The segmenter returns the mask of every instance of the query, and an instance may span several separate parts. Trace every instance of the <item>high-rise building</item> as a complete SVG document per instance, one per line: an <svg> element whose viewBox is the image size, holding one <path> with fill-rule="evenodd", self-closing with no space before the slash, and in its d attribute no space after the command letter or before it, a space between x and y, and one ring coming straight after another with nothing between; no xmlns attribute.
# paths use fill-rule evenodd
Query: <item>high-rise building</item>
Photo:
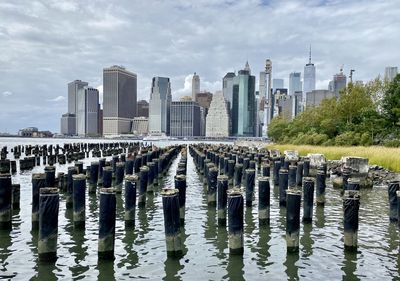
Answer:
<svg viewBox="0 0 400 281"><path fill-rule="evenodd" d="M137 75L127 70L124 67L115 65L108 68L103 69L103 130L104 135L116 135L130 133L133 118L136 116L137 100Z"/></svg>
<svg viewBox="0 0 400 281"><path fill-rule="evenodd" d="M152 85L150 98L149 105L149 134L169 134L170 120L170 109L172 97L171 94L171 88L170 79L166 77L153 77L152 81Z"/></svg>
<svg viewBox="0 0 400 281"><path fill-rule="evenodd" d="M217 91L214 95L206 118L206 136L208 137L221 138L229 136L229 111L227 103L221 91Z"/></svg>
<svg viewBox="0 0 400 281"><path fill-rule="evenodd" d="M205 108L207 114L209 108L212 100L213 98L213 94L209 92L205 91L204 92L200 92L196 94L195 100L201 107Z"/></svg>
<svg viewBox="0 0 400 281"><path fill-rule="evenodd" d="M306 101L306 97L307 93L312 91L315 90L316 84L316 69L311 59L311 47L310 45L309 58L309 62L305 65L304 70L304 74L303 93L303 103L307 102Z"/></svg>
<svg viewBox="0 0 400 281"><path fill-rule="evenodd" d="M302 90L301 73L299 72L291 72L289 76L289 95L294 95L295 92L303 91Z"/></svg>
<svg viewBox="0 0 400 281"><path fill-rule="evenodd" d="M88 82L86 82L79 80L75 80L69 83L68 84L68 113L76 114L77 110L77 94L80 89L84 89L83 88L88 86Z"/></svg>
<svg viewBox="0 0 400 281"><path fill-rule="evenodd" d="M148 118L146 117L140 116L142 117L135 117L133 120L132 129L132 133L135 135L147 135L148 133L148 124L149 126Z"/></svg>
<svg viewBox="0 0 400 281"><path fill-rule="evenodd" d="M195 72L192 78L192 99L194 102L196 98L196 94L200 92L200 79L199 75L195 74L197 73Z"/></svg>
<svg viewBox="0 0 400 281"><path fill-rule="evenodd" d="M398 68L396 67L390 67L390 66L385 68L385 74L384 79L389 81L393 81L393 79L397 76L398 72Z"/></svg>
<svg viewBox="0 0 400 281"><path fill-rule="evenodd" d="M145 100L141 100L137 102L137 117L149 117L149 103Z"/></svg>
<svg viewBox="0 0 400 281"><path fill-rule="evenodd" d="M103 110L100 105L99 103L99 107L98 122L98 132L99 136L103 136Z"/></svg>
<svg viewBox="0 0 400 281"><path fill-rule="evenodd" d="M77 135L84 136L93 136L98 135L98 127L99 93L97 89L90 87L85 87L78 90L77 95L77 110L76 117L77 123L76 127L77 131Z"/></svg>
<svg viewBox="0 0 400 281"><path fill-rule="evenodd" d="M273 114L273 97L271 81L272 79L272 62L269 58L266 61L264 74L260 74L260 85L259 94L261 97L260 104L261 102L261 108L263 108L263 120L260 125L262 128L262 136L267 137L268 130L268 126L272 120Z"/></svg>
<svg viewBox="0 0 400 281"><path fill-rule="evenodd" d="M343 72L343 68L341 68L339 73L334 75L333 78L332 82L333 81L332 85L333 89L332 89L336 97L339 97L340 95L340 91L345 88L347 84L346 79L347 81L346 77Z"/></svg>
<svg viewBox="0 0 400 281"><path fill-rule="evenodd" d="M255 94L255 76L251 76L249 69L246 64L246 70L240 70L234 80L233 91L232 121L232 132L233 136L242 137L254 137L256 134L256 128L257 124L256 120L257 114L257 108Z"/></svg>
<svg viewBox="0 0 400 281"><path fill-rule="evenodd" d="M193 101L173 101L171 104L170 132L170 136L179 137L190 137L201 136L201 112L200 107L198 103Z"/></svg>
<svg viewBox="0 0 400 281"><path fill-rule="evenodd" d="M337 97L333 91L327 90L314 90L311 92L307 93L307 97L306 104L307 107L312 107L319 106L324 99L329 99L335 97Z"/></svg>
<svg viewBox="0 0 400 281"><path fill-rule="evenodd" d="M61 126L60 133L63 135L71 136L76 135L76 115L71 113L65 113L67 114L63 114L61 120Z"/></svg>
<svg viewBox="0 0 400 281"><path fill-rule="evenodd" d="M284 79L276 78L274 78L272 83L273 87L271 88L273 88L273 92L275 92L277 88L278 89L284 88Z"/></svg>
<svg viewBox="0 0 400 281"><path fill-rule="evenodd" d="M233 85L233 80L236 75L234 72L229 72L224 76L223 81L223 95L229 106L229 110L231 110L232 106Z"/></svg>

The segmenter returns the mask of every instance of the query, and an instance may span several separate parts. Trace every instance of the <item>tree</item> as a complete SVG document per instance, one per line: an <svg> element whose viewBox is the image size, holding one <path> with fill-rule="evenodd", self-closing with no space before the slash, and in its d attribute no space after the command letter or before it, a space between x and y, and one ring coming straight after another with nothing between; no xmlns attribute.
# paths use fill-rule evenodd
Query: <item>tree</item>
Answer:
<svg viewBox="0 0 400 281"><path fill-rule="evenodd" d="M399 122L400 118L400 74L398 74L390 84L385 92L382 102L382 109L383 115L392 127L393 127L398 131L400 124Z"/></svg>

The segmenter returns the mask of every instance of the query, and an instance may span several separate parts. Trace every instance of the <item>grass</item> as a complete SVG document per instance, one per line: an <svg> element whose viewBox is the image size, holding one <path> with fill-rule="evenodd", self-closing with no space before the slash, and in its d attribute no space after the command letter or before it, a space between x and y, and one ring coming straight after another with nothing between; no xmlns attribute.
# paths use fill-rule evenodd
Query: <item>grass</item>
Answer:
<svg viewBox="0 0 400 281"><path fill-rule="evenodd" d="M338 146L324 146L302 145L268 145L268 149L277 149L282 152L285 150L294 150L298 151L300 155L305 155L308 153L319 153L324 154L327 159L332 160L339 160L343 156L355 156L364 157L369 159L369 164L371 165L375 164L383 167L395 172L400 172L400 148L392 148L380 146L369 146L371 147L355 146L344 147Z"/></svg>

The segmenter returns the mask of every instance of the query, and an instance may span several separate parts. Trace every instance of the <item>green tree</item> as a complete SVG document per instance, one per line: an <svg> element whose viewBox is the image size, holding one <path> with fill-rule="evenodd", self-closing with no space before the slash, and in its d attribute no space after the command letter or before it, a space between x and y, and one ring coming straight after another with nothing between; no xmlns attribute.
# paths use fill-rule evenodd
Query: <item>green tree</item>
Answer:
<svg viewBox="0 0 400 281"><path fill-rule="evenodd" d="M384 95L382 102L382 111L384 116L390 125L398 131L400 125L399 120L400 122L400 73L395 78L389 85Z"/></svg>

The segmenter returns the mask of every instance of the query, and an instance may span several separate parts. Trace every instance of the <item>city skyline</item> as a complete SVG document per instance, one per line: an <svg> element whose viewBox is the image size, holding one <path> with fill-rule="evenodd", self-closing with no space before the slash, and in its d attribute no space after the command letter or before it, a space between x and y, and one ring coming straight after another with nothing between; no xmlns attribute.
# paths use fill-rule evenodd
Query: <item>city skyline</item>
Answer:
<svg viewBox="0 0 400 281"><path fill-rule="evenodd" d="M222 79L227 72L240 70L247 59L256 78L264 68L265 59L270 58L274 64L272 78L283 78L287 89L290 72L302 72L308 60L308 48L312 45L312 60L316 67L316 89L327 89L329 82L344 63L344 73L347 77L351 69L355 69L354 80L367 81L384 74L385 66L400 66L400 55L396 49L400 39L393 35L400 33L399 4L391 1L310 1L306 3L298 1L245 1L221 4L214 1L198 1L192 4L184 2L151 4L133 1L122 1L117 4L105 2L67 1L42 1L5 1L0 4L0 37L2 41L0 60L2 64L0 86L0 132L16 133L20 128L33 126L58 133L60 114L67 112L67 91L65 86L68 82L79 79L98 89L102 96L102 68L115 64L124 66L137 75L138 88L137 99L149 99L151 78L155 76L165 76L170 78L173 101L184 95L191 95L191 81L194 71L200 76L202 90L213 92L222 89ZM235 24L237 17L244 24ZM183 22L177 25L173 22Z"/></svg>

